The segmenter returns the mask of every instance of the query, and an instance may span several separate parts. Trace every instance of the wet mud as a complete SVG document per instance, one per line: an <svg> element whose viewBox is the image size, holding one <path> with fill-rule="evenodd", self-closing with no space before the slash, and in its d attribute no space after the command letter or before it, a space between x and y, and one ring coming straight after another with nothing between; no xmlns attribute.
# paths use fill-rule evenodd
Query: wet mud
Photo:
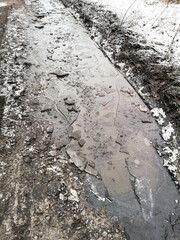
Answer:
<svg viewBox="0 0 180 240"><path fill-rule="evenodd" d="M70 11L63 6L59 1L51 0L39 0L37 1L26 1L27 9L14 10L9 21L7 36L3 46L6 50L13 45L13 49L6 53L2 68L5 77L2 92L7 95L7 100L4 110L2 133L5 140L2 146L1 156L3 160L1 166L3 185L0 201L2 208L0 233L4 240L9 239L112 239L159 239L171 239L177 240L179 235L179 197L178 192L166 170L162 165L162 160L156 152L152 145L153 141L164 144L158 132L158 127L149 110L137 93L97 47L84 28L75 20ZM13 68L9 68L9 64L13 64Z"/></svg>

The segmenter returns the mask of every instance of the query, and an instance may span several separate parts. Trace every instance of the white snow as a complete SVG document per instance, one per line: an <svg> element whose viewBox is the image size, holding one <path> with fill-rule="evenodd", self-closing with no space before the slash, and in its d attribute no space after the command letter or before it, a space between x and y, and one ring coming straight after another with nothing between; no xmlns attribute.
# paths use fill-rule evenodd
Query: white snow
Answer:
<svg viewBox="0 0 180 240"><path fill-rule="evenodd" d="M170 53L171 59L175 64L179 65L180 59L180 43L179 39L180 31L180 4L170 4L165 1L161 0L98 0L85 0L89 3L92 2L103 6L105 9L110 10L116 13L120 19L119 24L128 29L140 34L143 38L145 43L152 46L163 55L166 56Z"/></svg>
<svg viewBox="0 0 180 240"><path fill-rule="evenodd" d="M8 3L2 2L0 3L0 7L4 7L8 5L6 4Z"/></svg>
<svg viewBox="0 0 180 240"><path fill-rule="evenodd" d="M167 153L171 155L169 158L170 162L172 163L176 161L178 157L178 153L179 153L178 149L174 149L172 150L168 147L167 147L163 149L165 153Z"/></svg>
<svg viewBox="0 0 180 240"><path fill-rule="evenodd" d="M175 175L176 175L177 169L178 168L174 165L169 165L168 168L169 171Z"/></svg>
<svg viewBox="0 0 180 240"><path fill-rule="evenodd" d="M56 166L51 166L53 167L48 167L47 170L50 171L54 172L57 176L58 175L62 176L63 174L61 172L60 168Z"/></svg>
<svg viewBox="0 0 180 240"><path fill-rule="evenodd" d="M64 196L61 192L59 195L59 198L62 200L64 200Z"/></svg>
<svg viewBox="0 0 180 240"><path fill-rule="evenodd" d="M171 137L171 136L174 132L174 130L171 123L169 123L166 127L162 127L162 136L165 141L169 140Z"/></svg>
<svg viewBox="0 0 180 240"><path fill-rule="evenodd" d="M76 190L70 189L71 196L68 198L69 200L79 202L79 200Z"/></svg>
<svg viewBox="0 0 180 240"><path fill-rule="evenodd" d="M178 159L178 155L179 153L178 149L174 149L172 150L168 147L166 147L163 149L164 153L168 153L170 156L169 155L168 159L164 159L164 164L163 166L167 167L170 172L175 176L176 176L177 172L177 168L173 163Z"/></svg>
<svg viewBox="0 0 180 240"><path fill-rule="evenodd" d="M163 125L164 121L164 118L166 118L166 114L164 112L162 108L154 108L151 110L153 117L155 117L159 125Z"/></svg>

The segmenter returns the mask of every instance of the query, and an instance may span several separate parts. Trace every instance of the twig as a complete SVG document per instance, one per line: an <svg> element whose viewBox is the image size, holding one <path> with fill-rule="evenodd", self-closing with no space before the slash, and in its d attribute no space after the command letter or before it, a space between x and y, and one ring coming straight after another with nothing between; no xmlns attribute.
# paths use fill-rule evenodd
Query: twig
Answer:
<svg viewBox="0 0 180 240"><path fill-rule="evenodd" d="M174 37L173 37L168 49L168 52L170 51L174 43L175 39L176 38L178 33L180 30L180 23L174 35ZM169 53L167 53L167 54L168 54Z"/></svg>
<svg viewBox="0 0 180 240"><path fill-rule="evenodd" d="M124 22L124 20L128 12L135 3L136 2L138 1L137 0L133 1L133 2L126 11L121 21L120 26L121 27Z"/></svg>
<svg viewBox="0 0 180 240"><path fill-rule="evenodd" d="M151 26L152 28L156 22L164 12L169 5L169 4L168 2L165 8L164 8L160 14L156 19Z"/></svg>

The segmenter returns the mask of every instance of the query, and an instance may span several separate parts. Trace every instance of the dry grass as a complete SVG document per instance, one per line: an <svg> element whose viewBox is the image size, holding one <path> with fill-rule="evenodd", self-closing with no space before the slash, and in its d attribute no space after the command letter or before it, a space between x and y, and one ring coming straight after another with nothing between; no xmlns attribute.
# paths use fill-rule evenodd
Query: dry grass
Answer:
<svg viewBox="0 0 180 240"><path fill-rule="evenodd" d="M180 0L160 0L166 3L179 4L180 4Z"/></svg>

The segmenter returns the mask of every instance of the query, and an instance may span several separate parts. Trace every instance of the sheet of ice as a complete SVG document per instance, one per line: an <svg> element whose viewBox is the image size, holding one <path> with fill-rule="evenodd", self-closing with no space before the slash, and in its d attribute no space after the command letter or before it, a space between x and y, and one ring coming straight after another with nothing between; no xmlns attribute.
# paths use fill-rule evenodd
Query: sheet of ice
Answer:
<svg viewBox="0 0 180 240"><path fill-rule="evenodd" d="M102 196L101 197L99 192L98 192L96 187L93 183L90 178L87 178L87 182L88 182L90 186L90 190L96 197L99 201L105 202L106 198Z"/></svg>
<svg viewBox="0 0 180 240"><path fill-rule="evenodd" d="M160 51L164 56L170 53L171 59L173 62L179 65L180 57L180 43L179 39L180 31L180 4L170 4L165 1L155 0L92 0L86 0L86 2L90 2L97 3L105 8L114 12L119 16L121 25L134 31L142 35L147 44L154 46L156 50Z"/></svg>

